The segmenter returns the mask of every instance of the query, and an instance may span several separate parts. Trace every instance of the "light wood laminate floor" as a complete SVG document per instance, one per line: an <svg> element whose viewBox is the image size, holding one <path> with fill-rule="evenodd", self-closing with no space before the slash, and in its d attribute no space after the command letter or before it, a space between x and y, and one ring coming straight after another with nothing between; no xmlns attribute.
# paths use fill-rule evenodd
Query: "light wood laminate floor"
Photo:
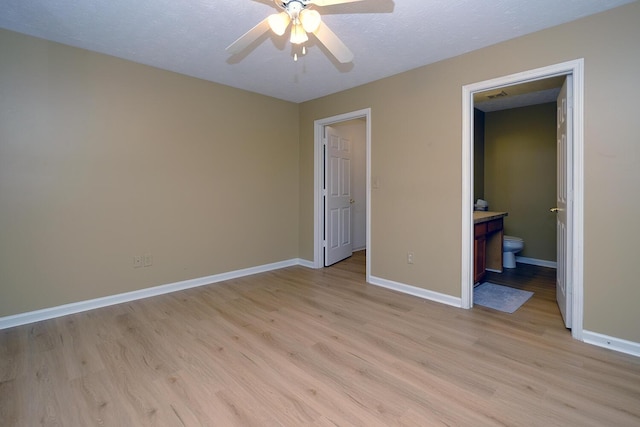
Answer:
<svg viewBox="0 0 640 427"><path fill-rule="evenodd" d="M640 359L574 341L561 323L557 309L540 283L533 298L512 315L479 307L463 310L364 284L364 255L360 253L331 268L316 270L294 267L0 331L0 426L15 426L342 426L636 426L640 425Z"/></svg>

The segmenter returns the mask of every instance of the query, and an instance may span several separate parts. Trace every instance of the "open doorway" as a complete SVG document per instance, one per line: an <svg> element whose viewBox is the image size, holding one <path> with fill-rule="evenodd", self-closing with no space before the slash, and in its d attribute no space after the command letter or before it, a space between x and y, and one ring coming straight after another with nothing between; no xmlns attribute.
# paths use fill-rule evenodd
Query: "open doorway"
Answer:
<svg viewBox="0 0 640 427"><path fill-rule="evenodd" d="M371 109L365 109L314 121L314 268L322 268L325 264L325 249L327 242L325 235L326 212L325 207L326 194L325 187L326 154L325 143L328 128L339 128L357 122L364 124L364 151L363 155L364 179L364 187L363 191L366 200L364 208L364 227L365 233L364 242L360 241L355 249L364 249L366 253L366 280L369 281L370 273L370 258L371 254L370 239L370 172L371 122ZM353 197L348 197L355 201Z"/></svg>
<svg viewBox="0 0 640 427"><path fill-rule="evenodd" d="M366 249L366 122L364 118L360 118L332 124L325 127L325 175L324 193L325 215L325 241L324 266L330 266Z"/></svg>
<svg viewBox="0 0 640 427"><path fill-rule="evenodd" d="M533 309L556 315L555 322L559 327L563 319L556 303L557 269L557 215L549 209L556 206L558 184L557 109L557 100L567 76L563 75L495 90L476 93L474 97L474 200L481 200L474 207L474 229L481 234L473 236L476 258L474 293L474 310L477 306L476 293L493 294L487 290L509 292L513 289L533 293L524 311ZM502 256L500 241L504 236L517 251L512 256ZM507 212L507 216L486 223L480 220L493 212ZM481 233L490 223L492 232L487 234ZM502 231L497 230L497 224L502 224ZM483 254L484 260L478 259Z"/></svg>
<svg viewBox="0 0 640 427"><path fill-rule="evenodd" d="M583 60L577 60L468 85L463 88L463 145L462 154L463 160L462 241L462 308L470 308L473 304L473 231L474 151L474 94L487 91L494 91L520 84L561 76L568 76L573 94L571 131L573 137L568 148L569 155L562 161L570 174L569 179L572 185L571 194L571 208L567 210L567 225L571 232L565 241L571 255L566 260L564 265L569 279L570 293L571 321L573 338L582 339L583 288L583 255L582 251L583 229Z"/></svg>

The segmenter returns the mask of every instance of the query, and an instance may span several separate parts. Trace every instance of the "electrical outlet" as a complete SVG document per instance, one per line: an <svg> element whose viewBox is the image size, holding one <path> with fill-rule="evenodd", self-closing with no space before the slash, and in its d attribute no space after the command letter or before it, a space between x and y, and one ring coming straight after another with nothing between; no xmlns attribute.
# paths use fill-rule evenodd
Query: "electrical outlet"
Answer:
<svg viewBox="0 0 640 427"><path fill-rule="evenodd" d="M143 257L141 256L134 256L133 259L133 266L134 268L138 268L143 266Z"/></svg>
<svg viewBox="0 0 640 427"><path fill-rule="evenodd" d="M407 263L409 264L413 264L414 262L414 253L412 252L408 252L407 255Z"/></svg>
<svg viewBox="0 0 640 427"><path fill-rule="evenodd" d="M143 259L143 263L144 267L147 267L152 266L153 262L153 259L151 254L144 254Z"/></svg>

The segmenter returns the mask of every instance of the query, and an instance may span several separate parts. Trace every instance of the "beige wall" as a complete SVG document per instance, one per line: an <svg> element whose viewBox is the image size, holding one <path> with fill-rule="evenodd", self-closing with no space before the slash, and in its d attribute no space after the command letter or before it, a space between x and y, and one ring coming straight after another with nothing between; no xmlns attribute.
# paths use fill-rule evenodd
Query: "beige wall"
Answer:
<svg viewBox="0 0 640 427"><path fill-rule="evenodd" d="M496 45L300 105L296 105L0 30L0 316L23 312L293 258L313 259L313 121L346 112L372 107L372 175L381 185L372 192L372 275L455 296L461 296L461 89L463 85L578 58L585 58L585 134L584 327L588 330L640 343L639 287L635 269L636 243L640 238L637 216L640 206L636 188L640 178L640 128L635 107L640 91L636 81L640 73L640 2ZM132 256L149 252L155 257L153 267L132 269ZM415 252L414 265L406 264L406 251ZM298 114L300 125L280 118Z"/></svg>
<svg viewBox="0 0 640 427"><path fill-rule="evenodd" d="M485 198L489 201L491 210L508 212L509 216L505 218L505 234L524 238L525 248L517 255L544 261L556 262L556 215L548 210L556 205L556 102L488 113L485 117Z"/></svg>
<svg viewBox="0 0 640 427"><path fill-rule="evenodd" d="M636 82L640 75L640 2L496 45L333 95L301 104L300 113L300 182L301 188L300 255L308 260L313 256L313 120L368 107L372 108L372 175L379 178L380 188L372 191L372 267L372 275L455 296L461 296L461 133L462 111L461 90L463 85L579 58L585 58L585 133L584 328L591 331L640 342L640 313L637 309L640 293L637 276L635 244L640 238L637 215L640 210L637 185L640 180L640 123L636 118L640 87ZM415 252L415 264L407 265L405 255L408 250Z"/></svg>
<svg viewBox="0 0 640 427"><path fill-rule="evenodd" d="M298 256L298 130L296 121L282 121L282 117L298 117L297 105L105 56L0 30L0 299L0 316L10 315L294 258ZM132 256L152 253L154 266L133 269Z"/></svg>

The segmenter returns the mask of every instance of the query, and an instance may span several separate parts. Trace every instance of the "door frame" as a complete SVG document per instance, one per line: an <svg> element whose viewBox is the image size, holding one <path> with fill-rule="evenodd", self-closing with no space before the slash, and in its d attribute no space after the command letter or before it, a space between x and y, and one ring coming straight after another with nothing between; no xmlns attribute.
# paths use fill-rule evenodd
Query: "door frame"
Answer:
<svg viewBox="0 0 640 427"><path fill-rule="evenodd" d="M365 118L366 142L365 141L366 156L366 273L366 281L369 282L371 269L370 223L371 201L371 108L359 110L325 118L314 121L314 253L313 268L324 268L324 196L323 192L325 168L324 155L324 128L337 123L360 118Z"/></svg>
<svg viewBox="0 0 640 427"><path fill-rule="evenodd" d="M569 264L572 290L572 337L582 341L583 331L583 300L584 254L583 241L584 225L584 58L574 60L500 77L463 86L462 91L462 227L462 260L461 307L468 309L473 306L473 162L474 155L473 138L474 127L473 118L474 106L473 97L475 93L562 75L573 75L573 138L571 142L571 154L567 160L573 162L573 210L567 221L567 225L572 231L572 238L567 243L572 249L573 257Z"/></svg>

